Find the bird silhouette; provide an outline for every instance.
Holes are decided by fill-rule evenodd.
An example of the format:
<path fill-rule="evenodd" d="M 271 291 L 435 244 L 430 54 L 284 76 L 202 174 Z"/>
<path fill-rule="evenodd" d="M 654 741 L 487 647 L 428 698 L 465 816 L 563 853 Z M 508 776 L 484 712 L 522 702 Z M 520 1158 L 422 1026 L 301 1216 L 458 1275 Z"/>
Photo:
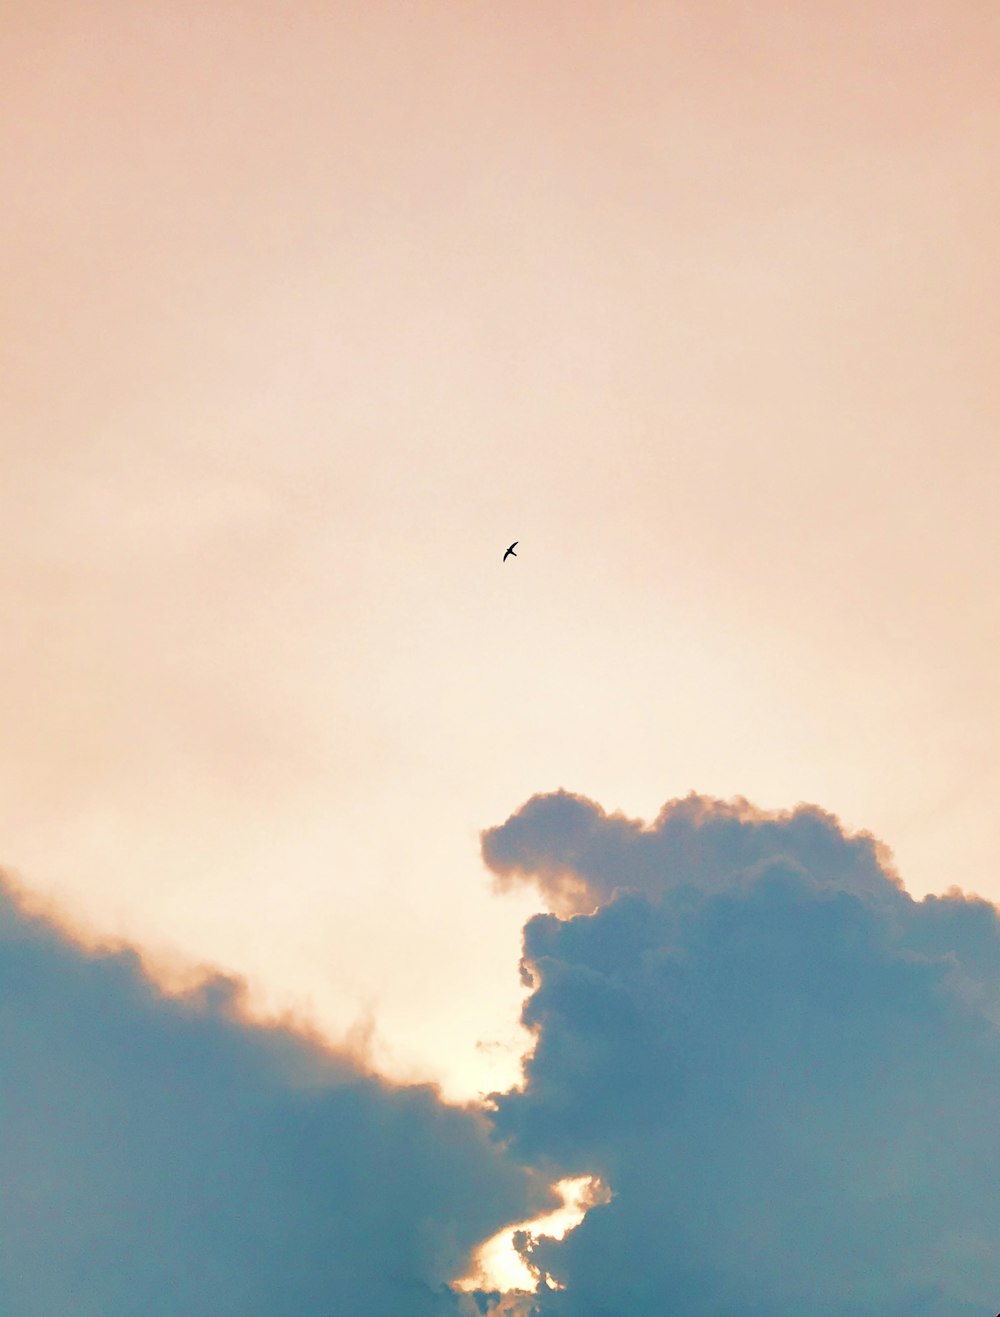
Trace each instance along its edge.
<path fill-rule="evenodd" d="M 503 556 L 503 561 L 505 562 L 508 556 L 519 556 L 514 552 L 516 544 L 520 541 L 514 541 L 506 550 Z"/>

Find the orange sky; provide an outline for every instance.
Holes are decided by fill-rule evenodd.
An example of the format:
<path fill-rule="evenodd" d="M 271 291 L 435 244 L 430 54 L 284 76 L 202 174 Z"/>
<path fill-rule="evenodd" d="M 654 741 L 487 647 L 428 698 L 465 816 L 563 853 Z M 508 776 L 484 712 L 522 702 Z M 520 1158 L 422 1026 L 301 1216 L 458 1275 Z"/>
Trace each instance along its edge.
<path fill-rule="evenodd" d="M 0 67 L 2 445 L 0 861 L 99 931 L 139 937 L 158 952 L 241 970 L 271 1006 L 294 1004 L 337 1033 L 361 1015 L 375 1019 L 378 1059 L 395 1072 L 438 1076 L 455 1095 L 509 1081 L 515 1066 L 518 932 L 533 897 L 491 895 L 477 839 L 537 791 L 563 786 L 639 816 L 692 789 L 778 809 L 811 800 L 886 840 L 914 894 L 958 884 L 998 900 L 998 396 L 999 10 L 991 1 L 605 3 L 132 4 L 15 2 L 6 7 Z"/>

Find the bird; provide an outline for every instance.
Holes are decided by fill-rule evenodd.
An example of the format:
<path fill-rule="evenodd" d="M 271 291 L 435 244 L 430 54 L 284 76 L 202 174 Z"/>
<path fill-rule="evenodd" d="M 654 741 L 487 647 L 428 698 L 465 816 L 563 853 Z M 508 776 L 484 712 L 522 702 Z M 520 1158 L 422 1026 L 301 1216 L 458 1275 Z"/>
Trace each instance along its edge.
<path fill-rule="evenodd" d="M 503 556 L 503 561 L 505 562 L 508 556 L 519 556 L 514 552 L 516 544 L 520 541 L 514 541 L 506 550 Z"/>

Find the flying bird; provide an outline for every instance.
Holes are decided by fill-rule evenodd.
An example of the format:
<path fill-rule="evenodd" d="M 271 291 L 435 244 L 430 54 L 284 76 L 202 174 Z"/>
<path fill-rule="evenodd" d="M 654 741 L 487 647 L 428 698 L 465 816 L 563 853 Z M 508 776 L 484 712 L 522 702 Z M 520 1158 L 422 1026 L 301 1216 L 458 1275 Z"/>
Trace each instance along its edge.
<path fill-rule="evenodd" d="M 503 556 L 503 561 L 505 562 L 508 556 L 519 556 L 514 552 L 516 544 L 520 541 L 514 541 L 506 550 Z"/>

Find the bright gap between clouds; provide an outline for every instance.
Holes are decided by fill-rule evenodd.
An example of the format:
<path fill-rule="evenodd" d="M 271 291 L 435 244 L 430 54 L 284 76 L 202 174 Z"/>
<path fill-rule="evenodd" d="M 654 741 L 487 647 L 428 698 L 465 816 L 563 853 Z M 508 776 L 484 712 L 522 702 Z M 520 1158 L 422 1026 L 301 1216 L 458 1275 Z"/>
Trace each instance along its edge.
<path fill-rule="evenodd" d="M 560 1180 L 552 1187 L 562 1197 L 562 1206 L 542 1217 L 508 1226 L 486 1241 L 476 1251 L 471 1272 L 454 1283 L 456 1288 L 465 1291 L 482 1290 L 489 1291 L 535 1293 L 541 1276 L 531 1269 L 515 1245 L 515 1236 L 521 1232 L 528 1237 L 528 1242 L 544 1237 L 559 1240 L 581 1223 L 590 1208 L 610 1202 L 612 1192 L 598 1177 L 585 1176 Z M 546 1281 L 550 1288 L 562 1288 L 547 1275 Z"/>

